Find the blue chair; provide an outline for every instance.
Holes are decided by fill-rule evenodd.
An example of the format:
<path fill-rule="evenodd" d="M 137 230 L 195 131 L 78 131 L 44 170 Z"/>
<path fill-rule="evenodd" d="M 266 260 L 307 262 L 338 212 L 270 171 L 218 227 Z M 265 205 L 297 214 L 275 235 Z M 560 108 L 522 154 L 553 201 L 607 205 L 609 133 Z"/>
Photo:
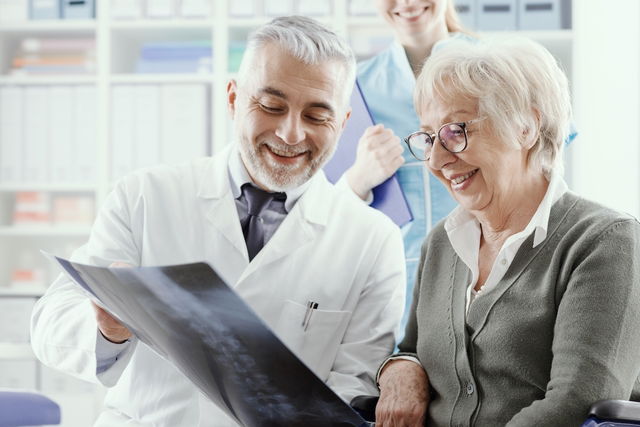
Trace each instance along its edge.
<path fill-rule="evenodd" d="M 36 426 L 37 425 L 56 425 L 60 424 L 61 417 L 60 408 L 58 404 L 46 397 L 38 393 L 32 392 L 18 391 L 0 390 L 0 427 Z"/>
<path fill-rule="evenodd" d="M 582 427 L 617 427 L 636 426 L 640 425 L 640 402 L 635 402 L 619 400 L 604 400 L 594 403 L 590 409 L 589 417 L 582 425 Z"/>
<path fill-rule="evenodd" d="M 590 409 L 588 418 L 580 427 L 636 427 L 640 425 L 640 402 L 635 402 L 619 400 L 605 400 L 594 403 Z M 375 408 L 378 400 L 378 396 L 357 396 L 349 403 L 366 421 L 375 422 Z"/>

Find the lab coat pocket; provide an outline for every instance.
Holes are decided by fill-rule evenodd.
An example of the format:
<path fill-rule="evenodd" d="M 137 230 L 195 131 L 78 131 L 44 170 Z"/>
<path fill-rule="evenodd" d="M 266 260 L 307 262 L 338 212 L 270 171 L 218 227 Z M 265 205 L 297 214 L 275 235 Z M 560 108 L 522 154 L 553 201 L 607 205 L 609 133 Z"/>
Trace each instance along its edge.
<path fill-rule="evenodd" d="M 303 323 L 307 309 L 306 305 L 295 302 L 291 300 L 286 300 L 276 328 L 279 337 L 316 375 L 320 377 L 323 381 L 327 379 L 352 312 L 314 309 L 305 331 Z"/>

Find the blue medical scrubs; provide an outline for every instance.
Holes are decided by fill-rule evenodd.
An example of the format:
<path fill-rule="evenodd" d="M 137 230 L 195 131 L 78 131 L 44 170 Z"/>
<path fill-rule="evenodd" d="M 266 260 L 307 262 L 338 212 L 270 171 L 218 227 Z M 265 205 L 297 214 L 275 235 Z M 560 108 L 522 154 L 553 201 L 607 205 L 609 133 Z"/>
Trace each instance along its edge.
<path fill-rule="evenodd" d="M 398 137 L 402 138 L 419 129 L 419 120 L 413 106 L 413 93 L 416 81 L 403 48 L 396 40 L 391 46 L 374 57 L 359 64 L 357 78 L 365 99 L 375 122 L 384 124 L 385 128 L 390 128 Z M 447 215 L 457 204 L 446 189 L 426 168 L 425 164 L 415 159 L 403 143 L 405 149 L 403 155 L 405 162 L 396 173 L 413 215 L 414 220 L 402 227 L 406 260 L 407 278 L 407 303 L 402 325 L 406 325 L 422 242 L 433 226 Z"/>

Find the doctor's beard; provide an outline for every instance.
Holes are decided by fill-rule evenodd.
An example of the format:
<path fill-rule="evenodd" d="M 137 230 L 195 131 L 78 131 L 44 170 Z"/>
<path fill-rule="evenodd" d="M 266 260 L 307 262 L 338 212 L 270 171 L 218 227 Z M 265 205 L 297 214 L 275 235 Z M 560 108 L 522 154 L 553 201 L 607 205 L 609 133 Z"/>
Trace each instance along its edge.
<path fill-rule="evenodd" d="M 240 142 L 240 152 L 246 168 L 253 179 L 266 187 L 271 191 L 283 192 L 301 186 L 311 178 L 333 155 L 337 147 L 337 142 L 321 151 L 314 147 L 302 143 L 292 147 L 284 145 L 280 142 L 263 141 L 256 144 Z M 301 168 L 280 163 L 273 159 L 269 158 L 268 147 L 272 147 L 278 150 L 292 154 L 305 152 L 304 163 Z"/>

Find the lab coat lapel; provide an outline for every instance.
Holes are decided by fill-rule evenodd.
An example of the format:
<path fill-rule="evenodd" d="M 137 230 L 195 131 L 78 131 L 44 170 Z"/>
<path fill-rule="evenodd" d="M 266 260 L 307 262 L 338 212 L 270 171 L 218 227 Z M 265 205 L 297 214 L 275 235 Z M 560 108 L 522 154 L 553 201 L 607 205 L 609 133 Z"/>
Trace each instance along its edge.
<path fill-rule="evenodd" d="M 325 177 L 324 173 L 320 171 L 313 178 L 309 187 L 297 202 L 266 245 L 251 262 L 240 278 L 240 283 L 259 270 L 283 258 L 293 254 L 301 248 L 311 243 L 316 239 L 327 224 L 329 211 L 334 195 L 335 190 Z M 295 262 L 304 262 L 302 259 Z"/>
<path fill-rule="evenodd" d="M 241 228 L 236 206 L 230 186 L 228 174 L 228 159 L 231 149 L 225 149 L 221 154 L 214 157 L 209 169 L 204 173 L 199 187 L 198 196 L 202 201 L 202 207 L 206 222 L 211 227 L 206 230 L 212 235 L 209 239 L 212 243 L 212 257 L 216 271 L 227 272 L 223 276 L 230 286 L 234 285 L 240 274 L 246 267 L 248 260 L 247 250 Z"/>

